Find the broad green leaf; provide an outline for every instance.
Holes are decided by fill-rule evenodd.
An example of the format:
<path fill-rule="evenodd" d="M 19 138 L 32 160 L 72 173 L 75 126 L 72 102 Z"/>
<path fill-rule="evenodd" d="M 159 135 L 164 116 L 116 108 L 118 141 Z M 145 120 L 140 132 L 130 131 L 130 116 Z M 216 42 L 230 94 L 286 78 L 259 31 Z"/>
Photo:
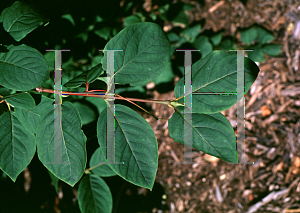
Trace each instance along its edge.
<path fill-rule="evenodd" d="M 152 81 L 156 84 L 154 85 L 158 85 L 162 83 L 166 83 L 171 81 L 173 80 L 175 76 L 173 72 L 172 65 L 171 61 L 170 61 L 167 66 L 165 70 L 157 77 Z"/>
<path fill-rule="evenodd" d="M 15 182 L 18 176 L 28 165 L 33 157 L 36 150 L 36 147 L 34 135 L 25 129 L 22 125 L 17 117 L 14 112 L 4 112 L 0 117 L 0 124 L 1 128 L 0 135 L 0 168 Z"/>
<path fill-rule="evenodd" d="M 168 8 L 168 12 L 167 12 L 165 17 L 165 21 L 173 22 L 175 25 L 179 24 L 183 24 L 188 27 L 189 19 L 187 15 L 184 10 L 184 3 L 182 2 L 178 2 L 174 4 L 172 4 L 171 3 L 170 8 Z"/>
<path fill-rule="evenodd" d="M 91 66 L 94 67 L 101 63 L 101 61 L 103 57 L 103 55 L 98 55 L 94 57 L 93 57 Z"/>
<path fill-rule="evenodd" d="M 11 95 L 13 92 L 13 91 L 9 89 L 4 87 L 0 87 L 0 95 L 3 97 Z M 0 98 L 0 102 L 1 101 L 4 99 Z"/>
<path fill-rule="evenodd" d="M 213 93 L 237 93 L 237 53 L 228 53 L 221 51 L 213 51 L 204 58 L 199 60 L 192 65 L 192 104 L 193 102 L 192 111 L 196 113 L 214 113 L 223 111 L 229 108 L 242 98 L 244 94 L 239 97 L 235 95 L 217 95 Z M 255 63 L 248 58 L 244 58 L 245 92 L 246 94 L 257 77 L 259 69 Z M 180 98 L 178 102 L 183 104 L 184 100 L 184 76 L 176 84 L 174 91 L 176 98 Z M 196 93 L 212 93 L 210 94 L 193 94 Z"/>
<path fill-rule="evenodd" d="M 264 52 L 262 46 L 258 44 L 258 45 L 251 46 L 250 49 L 254 50 L 252 51 L 247 51 L 248 57 L 252 60 L 256 62 L 261 62 L 265 60 Z"/>
<path fill-rule="evenodd" d="M 115 64 L 115 83 L 125 84 L 129 84 L 132 86 L 136 86 L 150 81 L 159 75 L 165 69 L 170 57 L 170 42 L 160 26 L 154 23 L 146 22 L 142 23 L 133 24 L 127 27 L 120 32 L 107 43 L 104 49 L 107 50 L 124 50 L 114 52 Z M 107 71 L 107 51 L 104 51 L 104 56 L 102 60 L 103 69 Z"/>
<path fill-rule="evenodd" d="M 111 27 L 110 27 L 106 26 L 108 27 L 103 27 L 100 29 L 98 29 L 94 31 L 96 35 L 97 35 L 102 38 L 106 40 L 108 40 L 109 37 L 111 32 Z"/>
<path fill-rule="evenodd" d="M 184 12 L 185 11 L 188 11 L 196 7 L 195 6 L 195 5 L 190 4 L 186 3 L 185 3 L 183 7 Z"/>
<path fill-rule="evenodd" d="M 219 158 L 222 160 L 230 162 L 237 162 L 236 155 L 236 139 L 234 131 L 230 123 L 225 116 L 220 113 L 210 114 L 206 114 L 192 113 L 192 123 L 188 122 L 181 113 L 180 114 L 176 109 L 174 113 L 168 122 L 168 128 L 170 136 L 177 142 L 184 144 L 184 122 L 192 128 L 193 147 L 208 154 Z"/>
<path fill-rule="evenodd" d="M 233 41 L 230 39 L 226 39 L 222 40 L 219 46 L 219 48 L 227 51 L 231 49 L 232 49 L 233 45 Z"/>
<path fill-rule="evenodd" d="M 32 7 L 31 6 L 21 2 L 17 1 L 13 4 L 13 5 L 3 10 L 0 17 L 0 22 L 3 22 L 3 28 L 18 42 L 35 29 L 42 25 L 44 23 L 49 21 L 40 14 Z"/>
<path fill-rule="evenodd" d="M 98 65 L 92 68 L 88 71 L 84 72 L 78 76 L 70 80 L 66 83 L 64 85 L 65 87 L 70 88 L 76 88 L 80 86 L 86 82 L 86 77 L 89 84 L 95 81 L 100 75 L 104 73 L 104 71 L 102 68 L 102 64 L 98 64 Z"/>
<path fill-rule="evenodd" d="M 88 124 L 96 119 L 96 115 L 94 111 L 87 105 L 83 103 L 79 102 L 73 102 L 71 103 L 75 106 L 79 113 L 82 121 L 82 125 L 84 125 Z"/>
<path fill-rule="evenodd" d="M 220 43 L 222 39 L 223 31 L 221 31 L 217 33 L 211 37 L 210 38 L 210 39 L 212 42 L 214 46 L 220 45 L 218 44 Z"/>
<path fill-rule="evenodd" d="M 240 33 L 241 37 L 241 41 L 247 45 L 249 45 L 257 38 L 258 34 L 257 30 L 255 26 L 254 26 L 250 28 L 242 31 Z"/>
<path fill-rule="evenodd" d="M 257 31 L 258 33 L 258 42 L 261 46 L 262 45 L 266 43 L 268 43 L 274 40 L 274 36 L 269 32 L 265 29 L 261 27 L 258 27 Z"/>
<path fill-rule="evenodd" d="M 31 108 L 35 107 L 35 102 L 33 98 L 30 94 L 26 93 L 17 93 L 13 96 L 6 99 L 6 101 L 11 105 L 17 108 L 24 109 L 33 109 Z"/>
<path fill-rule="evenodd" d="M 97 109 L 99 114 L 106 108 L 106 104 L 105 100 L 101 98 L 89 97 L 85 97 L 85 100 L 93 104 Z"/>
<path fill-rule="evenodd" d="M 172 20 L 170 20 L 174 23 L 185 24 L 183 25 L 188 26 L 189 22 L 189 19 L 187 15 L 184 11 L 180 11 L 178 15 Z"/>
<path fill-rule="evenodd" d="M 265 52 L 267 54 L 271 56 L 277 56 L 282 53 L 281 45 L 279 44 L 268 44 L 263 47 L 263 52 Z"/>
<path fill-rule="evenodd" d="M 86 176 L 80 181 L 78 189 L 78 202 L 80 210 L 83 213 L 110 213 L 112 212 L 113 202 L 112 195 L 108 186 L 103 179 L 95 175 L 90 175 Z"/>
<path fill-rule="evenodd" d="M 78 34 L 74 37 L 77 38 L 78 38 L 82 39 L 83 43 L 87 43 L 86 42 L 88 39 L 88 32 L 83 32 Z"/>
<path fill-rule="evenodd" d="M 201 26 L 202 25 L 199 24 L 195 25 L 195 26 L 184 29 L 180 34 L 182 36 L 190 43 L 193 43 L 198 35 L 199 35 L 201 30 Z"/>
<path fill-rule="evenodd" d="M 38 128 L 39 119 L 41 116 L 44 109 L 51 105 L 53 107 L 55 107 L 51 104 L 53 104 L 54 100 L 46 97 L 47 96 L 42 95 L 41 97 L 41 101 L 38 105 L 31 109 L 23 109 L 15 108 L 15 113 L 18 118 L 20 122 L 30 133 L 35 134 L 36 134 L 37 126 Z"/>
<path fill-rule="evenodd" d="M 142 22 L 140 17 L 137 15 L 131 15 L 127 17 L 126 17 L 123 24 L 124 24 L 124 27 L 128 27 L 129 25 Z"/>
<path fill-rule="evenodd" d="M 55 58 L 55 56 L 53 52 L 51 51 L 47 52 L 44 54 L 44 56 L 48 64 L 49 68 L 49 70 L 52 70 L 50 71 L 54 70 Z"/>
<path fill-rule="evenodd" d="M 179 41 L 180 37 L 175 33 L 173 32 L 169 32 L 167 35 L 168 38 L 171 43 L 174 42 L 175 42 Z"/>
<path fill-rule="evenodd" d="M 166 13 L 169 9 L 170 8 L 170 4 L 166 4 L 164 5 L 159 7 L 158 10 L 159 13 L 162 14 Z"/>
<path fill-rule="evenodd" d="M 73 26 L 75 26 L 75 22 L 71 14 L 65 14 L 60 17 L 66 19 L 69 21 L 70 21 Z"/>
<path fill-rule="evenodd" d="M 27 91 L 31 89 L 35 88 L 39 86 L 43 83 L 48 80 L 49 76 L 48 64 L 43 55 L 35 49 L 28 46 L 24 45 L 16 46 L 10 45 L 8 48 L 10 52 L 4 53 L 0 53 L 0 84 L 10 89 L 22 91 Z"/>
<path fill-rule="evenodd" d="M 124 164 L 113 164 L 109 165 L 114 172 L 126 180 L 136 185 L 152 190 L 158 166 L 158 151 L 156 138 L 152 129 L 148 122 L 143 117 L 133 110 L 123 105 L 115 104 L 115 162 L 124 162 Z M 98 140 L 103 156 L 106 155 L 106 136 L 107 108 L 99 115 L 97 126 L 97 134 Z"/>
<path fill-rule="evenodd" d="M 58 194 L 58 181 L 59 179 L 48 170 L 47 170 L 53 183 L 56 193 Z"/>
<path fill-rule="evenodd" d="M 103 164 L 99 166 L 96 166 L 104 162 L 106 162 L 106 157 L 102 153 L 100 147 L 96 149 L 96 150 L 93 154 L 90 160 L 90 164 L 89 162 L 90 168 L 94 167 L 96 167 L 91 170 L 93 174 L 103 177 L 106 177 L 115 176 L 116 174 L 111 168 L 108 164 Z"/>
<path fill-rule="evenodd" d="M 99 77 L 96 79 L 104 82 L 107 84 L 109 83 L 109 78 L 107 77 Z"/>
<path fill-rule="evenodd" d="M 55 158 L 54 160 L 54 110 L 53 106 L 49 106 L 43 111 L 39 121 L 36 137 L 37 150 L 38 156 L 43 165 L 57 177 L 72 186 L 73 186 L 77 183 L 83 174 L 86 164 L 87 159 L 86 152 L 86 137 L 81 129 L 81 122 L 79 114 L 75 107 L 69 102 L 64 102 L 62 105 L 61 119 L 62 131 L 62 140 L 63 138 L 62 150 L 55 150 L 57 152 L 62 152 L 62 159 L 57 159 L 62 161 L 64 163 L 58 164 L 54 164 Z"/>
<path fill-rule="evenodd" d="M 193 45 L 196 49 L 200 50 L 201 55 L 202 53 L 202 58 L 206 56 L 208 54 L 213 50 L 213 46 L 212 45 L 209 41 L 209 40 L 207 36 L 201 36 L 197 38 L 193 44 Z"/>

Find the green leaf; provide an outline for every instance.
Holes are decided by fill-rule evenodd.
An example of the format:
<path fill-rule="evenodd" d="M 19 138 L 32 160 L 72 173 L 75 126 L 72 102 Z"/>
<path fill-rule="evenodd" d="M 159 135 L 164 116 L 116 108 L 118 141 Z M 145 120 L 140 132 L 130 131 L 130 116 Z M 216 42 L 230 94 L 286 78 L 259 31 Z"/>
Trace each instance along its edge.
<path fill-rule="evenodd" d="M 21 2 L 17 1 L 13 4 L 13 5 L 3 10 L 0 17 L 0 22 L 3 22 L 3 28 L 18 42 L 35 29 L 42 25 L 43 23 L 49 21 L 40 14 L 32 7 L 31 6 Z"/>
<path fill-rule="evenodd" d="M 109 188 L 103 179 L 95 175 L 90 175 L 86 176 L 80 181 L 78 189 L 78 202 L 80 210 L 83 213 L 110 213 L 112 212 L 113 202 L 111 193 Z"/>
<path fill-rule="evenodd" d="M 33 98 L 30 94 L 26 93 L 17 93 L 13 96 L 6 99 L 6 101 L 11 105 L 17 108 L 24 109 L 33 109 L 31 108 L 35 107 L 35 102 Z"/>
<path fill-rule="evenodd" d="M 8 48 L 10 52 L 4 53 L 0 53 L 0 84 L 10 89 L 22 91 L 27 91 L 31 89 L 35 88 L 39 86 L 43 83 L 48 80 L 49 76 L 48 64 L 43 55 L 35 49 L 28 46 L 24 45 L 16 46 L 10 45 Z"/>
<path fill-rule="evenodd" d="M 101 61 L 103 57 L 103 55 L 98 55 L 94 57 L 93 57 L 91 66 L 94 67 L 101 63 Z"/>
<path fill-rule="evenodd" d="M 237 53 L 228 53 L 221 51 L 213 51 L 204 58 L 199 60 L 192 65 L 192 92 L 194 93 L 198 92 L 205 93 L 213 93 L 211 94 L 192 94 L 192 111 L 196 113 L 214 113 L 224 111 L 232 106 L 243 97 L 243 93 L 239 98 L 234 95 L 219 95 L 213 94 L 222 92 L 227 93 L 237 93 Z M 245 76 L 245 94 L 249 89 L 257 77 L 259 69 L 255 63 L 246 57 L 244 60 Z M 176 98 L 181 98 L 177 101 L 183 104 L 184 90 L 184 76 L 176 84 L 174 91 Z"/>
<path fill-rule="evenodd" d="M 263 47 L 263 52 L 264 52 L 269 55 L 272 56 L 277 56 L 281 54 L 282 52 L 281 45 L 279 44 L 268 44 Z"/>
<path fill-rule="evenodd" d="M 58 194 L 58 181 L 59 179 L 48 170 L 47 170 L 53 183 L 56 193 Z"/>
<path fill-rule="evenodd" d="M 177 142 L 184 144 L 184 122 L 192 128 L 192 135 L 193 143 L 192 147 L 204 152 L 208 154 L 219 158 L 222 160 L 230 162 L 237 162 L 236 155 L 236 139 L 234 131 L 230 123 L 225 116 L 220 113 L 212 114 L 206 114 L 192 113 L 192 123 L 188 122 L 181 113 L 176 110 L 168 122 L 168 128 L 170 136 Z"/>
<path fill-rule="evenodd" d="M 72 102 L 74 106 L 75 106 L 79 113 L 82 121 L 82 125 L 84 125 L 88 124 L 92 122 L 96 119 L 96 115 L 94 111 L 87 105 L 83 103 L 79 102 Z"/>
<path fill-rule="evenodd" d="M 148 22 L 133 24 L 127 27 L 120 32 L 107 43 L 104 49 L 107 50 L 124 50 L 114 52 L 115 64 L 115 83 L 124 84 L 129 84 L 132 86 L 136 86 L 150 81 L 159 75 L 164 69 L 170 58 L 170 42 L 159 25 Z M 104 51 L 104 56 L 102 60 L 103 69 L 107 71 L 107 51 Z"/>
<path fill-rule="evenodd" d="M 170 61 L 167 66 L 165 70 L 157 77 L 152 81 L 156 84 L 154 85 L 158 85 L 162 83 L 166 83 L 171 81 L 173 80 L 175 76 L 173 72 L 172 66 L 172 62 Z"/>
<path fill-rule="evenodd" d="M 264 52 L 262 46 L 260 45 L 256 45 L 248 47 L 254 51 L 247 51 L 248 57 L 252 60 L 256 62 L 261 62 L 265 60 Z"/>
<path fill-rule="evenodd" d="M 50 52 L 46 52 L 44 55 L 45 58 L 48 64 L 49 70 L 52 70 L 50 71 L 54 70 L 55 56 L 52 51 L 48 51 Z"/>
<path fill-rule="evenodd" d="M 108 40 L 109 37 L 111 32 L 111 27 L 107 27 L 109 26 L 105 27 L 104 27 L 100 29 L 98 29 L 94 31 L 96 35 L 97 35 L 102 38 L 106 40 Z"/>
<path fill-rule="evenodd" d="M 36 150 L 36 145 L 34 141 L 35 139 L 33 134 L 27 131 L 24 127 L 20 122 L 17 116 L 12 112 L 4 112 L 0 117 L 0 124 L 1 128 L 0 135 L 0 168 L 15 182 L 18 176 L 28 165 L 33 157 Z"/>
<path fill-rule="evenodd" d="M 231 39 L 226 39 L 222 40 L 219 46 L 219 48 L 227 51 L 231 49 L 232 49 L 233 45 L 233 43 Z"/>
<path fill-rule="evenodd" d="M 268 43 L 274 40 L 274 36 L 272 34 L 262 27 L 258 27 L 258 43 L 261 45 L 267 43 Z"/>
<path fill-rule="evenodd" d="M 184 3 L 183 10 L 186 11 L 192 10 L 192 9 L 196 6 L 191 4 L 185 3 Z"/>
<path fill-rule="evenodd" d="M 167 35 L 168 38 L 171 43 L 174 42 L 175 42 L 179 41 L 180 37 L 175 33 L 173 32 L 169 32 Z"/>
<path fill-rule="evenodd" d="M 13 91 L 9 89 L 4 87 L 0 87 L 0 94 L 2 97 L 11 95 L 11 94 Z M 0 98 L 0 102 L 1 101 L 5 98 Z"/>
<path fill-rule="evenodd" d="M 62 140 L 63 138 L 62 150 L 55 150 L 58 152 L 62 152 L 62 162 L 64 162 L 60 164 L 48 163 L 49 162 L 54 162 L 54 110 L 53 106 L 49 106 L 44 110 L 40 119 L 37 131 L 36 138 L 38 156 L 40 160 L 47 169 L 51 171 L 54 175 L 60 179 L 73 187 L 79 180 L 83 174 L 86 164 L 87 159 L 86 152 L 86 137 L 81 129 L 81 123 L 79 114 L 75 107 L 69 102 L 64 102 L 62 105 L 61 121 L 62 125 Z"/>
<path fill-rule="evenodd" d="M 221 31 L 217 33 L 211 37 L 210 38 L 210 39 L 212 42 L 214 46 L 220 45 L 218 44 L 220 43 L 222 39 L 223 31 Z"/>
<path fill-rule="evenodd" d="M 152 190 L 158 166 L 158 151 L 156 137 L 150 125 L 143 117 L 133 110 L 123 105 L 115 104 L 115 162 L 124 162 L 124 164 L 113 164 L 109 165 L 114 172 L 126 180 L 136 185 Z M 98 140 L 103 156 L 106 156 L 106 136 L 107 108 L 99 115 L 97 126 L 97 134 Z"/>
<path fill-rule="evenodd" d="M 85 100 L 93 104 L 97 109 L 99 114 L 106 108 L 106 104 L 105 100 L 101 98 L 89 97 L 85 97 Z"/>
<path fill-rule="evenodd" d="M 195 25 L 195 26 L 184 29 L 180 34 L 182 36 L 190 43 L 193 43 L 198 35 L 199 35 L 201 30 L 201 26 L 202 25 L 199 24 Z"/>
<path fill-rule="evenodd" d="M 72 25 L 75 26 L 75 22 L 71 14 L 65 14 L 61 16 L 61 18 L 66 19 L 71 22 Z"/>
<path fill-rule="evenodd" d="M 202 58 L 206 56 L 208 54 L 213 50 L 213 46 L 212 45 L 209 41 L 209 40 L 207 36 L 201 36 L 197 38 L 193 44 L 193 45 L 196 49 L 200 50 L 201 55 L 202 53 Z"/>
<path fill-rule="evenodd" d="M 96 79 L 104 82 L 108 85 L 109 81 L 109 78 L 107 77 L 99 77 Z"/>
<path fill-rule="evenodd" d="M 189 19 L 187 15 L 184 11 L 180 11 L 178 15 L 172 20 L 170 20 L 174 23 L 185 24 L 183 25 L 188 26 L 189 22 Z"/>
<path fill-rule="evenodd" d="M 111 168 L 108 164 L 103 164 L 99 166 L 96 166 L 104 162 L 106 162 L 106 157 L 102 153 L 100 147 L 96 149 L 96 150 L 93 154 L 90 160 L 90 164 L 89 162 L 90 168 L 94 167 L 96 167 L 91 170 L 93 174 L 103 177 L 106 177 L 115 176 L 116 174 Z"/>
<path fill-rule="evenodd" d="M 86 77 L 87 75 L 87 79 L 88 83 L 91 83 L 95 81 L 100 75 L 104 73 L 104 71 L 102 68 L 102 64 L 98 64 L 98 65 L 94 67 L 88 71 L 82 73 L 78 76 L 70 80 L 66 83 L 64 85 L 65 87 L 70 88 L 76 88 L 80 86 L 86 82 Z"/>
<path fill-rule="evenodd" d="M 255 26 L 254 26 L 250 28 L 242 31 L 240 32 L 241 36 L 241 41 L 247 45 L 249 45 L 257 38 L 258 34 L 257 30 Z"/>
<path fill-rule="evenodd" d="M 78 34 L 74 37 L 77 38 L 78 38 L 82 39 L 83 43 L 87 43 L 86 42 L 88 39 L 88 32 L 83 32 Z"/>
<path fill-rule="evenodd" d="M 25 109 L 15 108 L 15 113 L 18 118 L 20 122 L 30 133 L 35 134 L 36 134 L 36 129 L 37 129 L 40 117 L 41 116 L 44 109 L 51 105 L 53 107 L 54 107 L 52 104 L 54 100 L 46 97 L 47 96 L 42 95 L 41 100 L 41 101 L 38 105 L 31 109 Z"/>
<path fill-rule="evenodd" d="M 177 24 L 183 24 L 186 26 L 188 26 L 189 22 L 189 19 L 187 15 L 184 10 L 185 10 L 184 3 L 182 2 L 178 2 L 174 4 L 172 4 L 170 5 L 170 9 L 169 7 L 168 10 L 166 14 L 167 15 L 162 18 L 166 21 L 172 22 L 176 25 Z"/>
<path fill-rule="evenodd" d="M 123 24 L 124 24 L 124 27 L 128 27 L 129 25 L 142 22 L 139 16 L 135 15 L 131 15 L 127 17 L 126 17 Z"/>

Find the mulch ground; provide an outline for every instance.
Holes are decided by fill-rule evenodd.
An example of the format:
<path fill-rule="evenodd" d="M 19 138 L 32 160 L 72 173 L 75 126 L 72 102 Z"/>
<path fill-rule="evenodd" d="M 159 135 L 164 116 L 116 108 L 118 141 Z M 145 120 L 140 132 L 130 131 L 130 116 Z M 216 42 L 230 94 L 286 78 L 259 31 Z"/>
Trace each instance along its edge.
<path fill-rule="evenodd" d="M 248 0 L 245 5 L 239 1 L 224 1 L 206 0 L 204 6 L 192 1 L 186 1 L 198 6 L 189 13 L 190 20 L 197 20 L 206 19 L 206 24 L 202 30 L 211 29 L 215 31 L 223 29 L 227 35 L 232 35 L 240 27 L 249 27 L 256 23 L 265 27 L 275 35 L 275 42 L 283 45 L 283 56 L 274 58 L 268 57 L 266 61 L 259 64 L 260 72 L 258 77 L 245 97 L 245 156 L 248 162 L 254 162 L 254 164 L 230 164 L 219 159 L 196 150 L 193 154 L 193 161 L 202 163 L 187 165 L 174 163 L 183 161 L 184 145 L 176 142 L 169 136 L 167 121 L 157 120 L 147 114 L 143 115 L 151 125 L 157 137 L 159 150 L 159 162 L 156 180 L 164 187 L 167 197 L 166 204 L 168 209 L 165 213 L 185 212 L 189 213 L 210 212 L 225 212 L 229 213 L 240 212 L 300 212 L 300 75 L 299 64 L 300 50 L 299 46 L 300 36 L 300 3 L 296 1 L 282 1 Z M 172 115 L 173 109 L 163 105 L 155 104 L 151 106 L 156 116 L 168 118 Z M 234 128 L 236 124 L 236 106 L 223 112 Z M 174 93 L 159 94 L 154 88 L 149 93 L 157 100 L 166 100 L 174 98 Z M 180 79 L 176 77 L 174 84 Z"/>

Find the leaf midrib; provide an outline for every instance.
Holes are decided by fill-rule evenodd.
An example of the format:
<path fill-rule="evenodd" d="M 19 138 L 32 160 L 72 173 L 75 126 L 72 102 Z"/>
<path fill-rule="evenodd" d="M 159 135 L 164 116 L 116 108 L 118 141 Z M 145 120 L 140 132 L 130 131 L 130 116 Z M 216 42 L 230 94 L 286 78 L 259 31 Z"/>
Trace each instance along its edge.
<path fill-rule="evenodd" d="M 203 137 L 191 123 L 187 121 L 181 113 L 176 109 L 176 110 L 180 115 L 183 119 L 184 121 L 182 122 L 186 121 L 198 134 L 211 148 L 212 146 L 212 149 L 216 151 L 216 153 L 220 154 L 218 155 L 222 157 L 222 156 L 209 142 L 204 138 Z"/>
<path fill-rule="evenodd" d="M 126 136 L 125 132 L 122 127 L 119 121 L 116 116 L 116 115 L 114 116 L 120 127 L 121 131 L 122 131 L 125 138 L 129 147 L 130 147 L 131 152 L 134 157 L 136 162 L 138 166 L 140 171 L 141 171 L 141 173 L 148 184 L 149 184 L 148 180 L 145 177 L 142 171 L 143 171 L 141 168 L 139 163 L 134 153 L 132 148 L 131 147 L 130 142 L 129 144 L 129 140 Z"/>

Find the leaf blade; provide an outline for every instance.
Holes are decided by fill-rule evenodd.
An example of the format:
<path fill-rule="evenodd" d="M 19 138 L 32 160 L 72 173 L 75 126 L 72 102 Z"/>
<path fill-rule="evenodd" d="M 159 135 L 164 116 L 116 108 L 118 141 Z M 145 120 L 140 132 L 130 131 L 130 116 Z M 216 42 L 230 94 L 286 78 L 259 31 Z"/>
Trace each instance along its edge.
<path fill-rule="evenodd" d="M 115 51 L 115 83 L 124 84 L 129 84 L 132 86 L 136 86 L 148 82 L 158 76 L 165 68 L 170 58 L 170 43 L 159 25 L 148 22 L 133 24 L 127 27 L 120 32 L 107 43 L 104 50 L 114 50 L 118 49 L 124 51 Z M 104 56 L 102 59 L 103 69 L 107 71 L 107 51 L 104 51 Z"/>
<path fill-rule="evenodd" d="M 183 115 L 176 110 L 168 122 L 168 127 L 170 135 L 174 140 L 183 144 L 184 144 L 184 122 L 192 128 L 193 139 L 193 143 L 192 147 L 211 155 L 219 158 L 225 161 L 232 162 L 236 162 L 236 139 L 235 134 L 232 127 L 230 123 L 225 116 L 220 113 L 208 114 L 192 113 L 192 123 L 187 122 Z"/>
<path fill-rule="evenodd" d="M 42 25 L 43 23 L 49 21 L 40 14 L 32 7 L 24 3 L 17 1 L 14 4 L 9 7 L 4 9 L 1 14 L 0 18 L 0 22 L 3 22 L 3 26 L 6 31 L 18 42 L 24 38 L 24 37 L 35 29 Z"/>
<path fill-rule="evenodd" d="M 54 117 L 53 115 L 54 111 L 53 106 L 49 106 L 44 110 L 40 119 L 37 131 L 36 140 L 38 156 L 43 165 L 57 177 L 68 184 L 74 186 L 79 180 L 83 174 L 86 164 L 87 159 L 86 152 L 86 137 L 81 129 L 81 123 L 79 114 L 75 107 L 69 102 L 65 102 L 62 106 L 62 115 L 61 119 L 62 123 L 62 137 L 63 141 L 62 150 L 62 164 L 53 164 L 54 158 Z"/>
<path fill-rule="evenodd" d="M 100 75 L 104 73 L 104 71 L 102 68 L 102 64 L 100 63 L 86 72 L 84 72 L 76 77 L 70 80 L 66 83 L 64 85 L 65 87 L 70 88 L 76 88 L 80 86 L 86 82 L 86 78 L 87 78 L 87 82 L 90 83 L 94 82 Z"/>
<path fill-rule="evenodd" d="M 99 212 L 111 213 L 112 211 L 113 202 L 111 193 L 109 188 L 103 179 L 95 175 L 88 175 L 90 176 L 86 176 L 80 181 L 78 189 L 78 202 L 81 212 L 86 213 L 96 213 L 94 212 L 101 213 Z"/>
<path fill-rule="evenodd" d="M 36 150 L 36 146 L 34 142 L 34 135 L 27 131 L 21 124 L 18 118 L 14 113 L 8 112 L 4 112 L 0 117 L 0 124 L 1 128 L 0 137 L 0 168 L 15 182 L 18 176 L 26 167 L 30 162 L 33 157 Z"/>
<path fill-rule="evenodd" d="M 7 98 L 6 101 L 13 106 L 22 109 L 31 109 L 35 107 L 35 102 L 33 98 L 30 94 L 26 93 L 19 93 L 14 96 Z"/>
<path fill-rule="evenodd" d="M 156 138 L 152 129 L 148 122 L 143 117 L 133 110 L 123 105 L 115 104 L 115 121 L 115 162 L 124 162 L 124 164 L 111 164 L 109 165 L 116 174 L 128 181 L 139 186 L 147 188 L 151 190 L 153 186 L 157 170 L 158 162 L 158 151 Z M 100 113 L 97 125 L 97 134 L 98 140 L 103 156 L 106 156 L 106 122 L 107 110 L 105 109 Z M 136 131 L 138 127 L 140 131 Z"/>
<path fill-rule="evenodd" d="M 243 94 L 238 97 L 235 95 L 217 95 L 213 93 L 237 93 L 237 70 L 236 66 L 237 62 L 237 56 L 233 53 L 228 53 L 221 51 L 213 51 L 204 58 L 199 60 L 192 65 L 192 92 L 193 104 L 192 111 L 199 113 L 207 113 L 209 114 L 223 111 L 229 108 L 242 98 Z M 246 57 L 244 61 L 245 75 L 245 94 L 248 91 L 258 75 L 259 69 L 255 63 Z M 184 103 L 183 97 L 190 94 L 184 94 L 184 77 L 177 82 L 174 91 L 175 97 L 179 99 L 178 103 Z M 210 94 L 202 94 L 200 93 L 212 93 Z M 198 91 L 200 94 L 194 94 Z"/>
<path fill-rule="evenodd" d="M 116 174 L 111 168 L 109 165 L 105 164 L 103 164 L 91 170 L 93 174 L 97 175 L 101 177 L 106 177 L 115 176 Z M 100 147 L 96 149 L 92 156 L 90 160 L 90 168 L 94 167 L 98 165 L 100 164 L 98 163 L 106 162 L 106 158 L 103 155 L 101 151 L 101 149 Z"/>
<path fill-rule="evenodd" d="M 48 65 L 44 57 L 40 52 L 33 48 L 22 44 L 24 45 L 16 46 L 10 45 L 8 48 L 10 52 L 4 53 L 0 53 L 0 83 L 7 88 L 14 90 L 25 91 L 35 88 L 39 86 L 43 83 L 48 80 L 50 73 L 48 69 Z"/>

